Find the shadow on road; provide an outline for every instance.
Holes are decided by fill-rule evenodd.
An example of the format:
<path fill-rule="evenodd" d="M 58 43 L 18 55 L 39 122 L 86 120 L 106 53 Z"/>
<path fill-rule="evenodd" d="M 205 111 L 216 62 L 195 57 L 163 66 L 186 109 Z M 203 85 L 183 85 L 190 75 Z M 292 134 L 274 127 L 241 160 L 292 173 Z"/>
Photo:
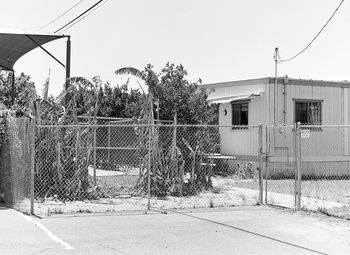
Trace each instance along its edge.
<path fill-rule="evenodd" d="M 288 245 L 293 247 L 312 252 L 318 254 L 327 255 L 327 253 L 325 253 L 312 249 L 285 241 L 275 238 L 265 235 L 255 232 L 251 231 L 241 228 L 230 225 L 212 220 L 197 216 L 186 213 L 180 212 L 175 210 L 171 210 L 167 209 L 166 211 L 174 213 L 183 215 L 189 217 L 219 225 L 237 230 L 243 232 L 256 236 L 270 240 Z"/>

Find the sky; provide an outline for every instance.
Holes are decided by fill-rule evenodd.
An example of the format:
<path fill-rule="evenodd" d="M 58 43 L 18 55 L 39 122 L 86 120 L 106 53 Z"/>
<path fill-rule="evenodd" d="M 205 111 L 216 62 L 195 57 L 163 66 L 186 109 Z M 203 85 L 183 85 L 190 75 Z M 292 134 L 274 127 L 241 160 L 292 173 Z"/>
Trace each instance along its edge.
<path fill-rule="evenodd" d="M 114 71 L 123 67 L 130 66 L 141 70 L 149 63 L 153 65 L 156 72 L 160 72 L 167 62 L 184 65 L 189 74 L 187 78 L 190 82 L 196 82 L 200 77 L 204 84 L 210 83 L 268 77 L 273 77 L 275 72 L 273 56 L 275 47 L 278 47 L 282 59 L 290 58 L 305 47 L 318 32 L 339 4 L 340 0 L 220 0 L 213 1 L 205 0 L 131 0 L 125 1 L 105 0 L 99 7 L 82 20 L 62 33 L 71 36 L 72 49 L 71 64 L 71 77 L 80 76 L 90 79 L 94 76 L 100 76 L 104 82 L 108 81 L 112 86 L 124 84 L 128 77 L 114 75 Z M 278 75 L 296 78 L 339 81 L 350 80 L 350 14 L 350 1 L 345 1 L 335 16 L 318 38 L 303 54 L 293 60 L 278 65 Z M 1 2 L 0 31 L 3 27 L 31 31 L 37 31 L 81 0 L 13 0 Z M 14 66 L 16 73 L 23 72 L 30 75 L 40 94 L 50 68 L 51 76 L 49 93 L 56 96 L 62 90 L 66 71 L 56 62 L 40 49 L 35 49 L 21 58 Z M 52 33 L 64 25 L 98 1 L 96 0 L 84 0 L 64 16 L 39 32 Z M 65 54 L 66 38 L 43 45 L 47 49 L 65 63 Z M 129 85 L 136 88 L 138 86 L 133 79 Z"/>

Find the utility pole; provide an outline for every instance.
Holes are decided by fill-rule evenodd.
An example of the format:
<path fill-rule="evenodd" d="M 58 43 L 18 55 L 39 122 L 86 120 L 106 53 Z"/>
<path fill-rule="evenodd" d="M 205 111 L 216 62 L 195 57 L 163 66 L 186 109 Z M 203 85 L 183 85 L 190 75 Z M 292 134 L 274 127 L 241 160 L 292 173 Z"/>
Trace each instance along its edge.
<path fill-rule="evenodd" d="M 275 74 L 274 91 L 274 125 L 277 125 L 277 104 L 277 88 L 278 80 L 277 71 L 277 67 L 279 56 L 279 54 L 278 47 L 276 47 L 274 52 L 275 70 Z"/>

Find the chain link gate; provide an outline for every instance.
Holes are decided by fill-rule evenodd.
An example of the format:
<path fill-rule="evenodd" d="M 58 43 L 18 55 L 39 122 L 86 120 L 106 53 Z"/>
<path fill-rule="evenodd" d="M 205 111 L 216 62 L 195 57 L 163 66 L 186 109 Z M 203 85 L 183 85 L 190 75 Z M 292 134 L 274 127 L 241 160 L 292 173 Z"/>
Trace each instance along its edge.
<path fill-rule="evenodd" d="M 300 173 L 298 176 L 298 169 L 300 169 L 300 151 L 300 131 L 298 136 L 298 125 L 293 126 L 282 125 L 278 126 L 266 126 L 266 169 L 264 179 L 264 203 L 267 204 L 291 208 L 300 208 L 300 191 Z"/>

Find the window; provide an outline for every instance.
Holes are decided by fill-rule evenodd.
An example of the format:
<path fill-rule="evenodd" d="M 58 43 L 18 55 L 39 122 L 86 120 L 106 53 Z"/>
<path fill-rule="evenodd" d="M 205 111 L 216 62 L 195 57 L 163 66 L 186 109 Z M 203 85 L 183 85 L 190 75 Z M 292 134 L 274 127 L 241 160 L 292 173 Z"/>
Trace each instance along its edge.
<path fill-rule="evenodd" d="M 308 125 L 321 125 L 321 101 L 296 101 L 295 104 L 295 122 L 300 122 L 301 124 Z"/>
<path fill-rule="evenodd" d="M 236 103 L 232 103 L 232 125 L 248 125 L 248 102 L 234 102 Z"/>

